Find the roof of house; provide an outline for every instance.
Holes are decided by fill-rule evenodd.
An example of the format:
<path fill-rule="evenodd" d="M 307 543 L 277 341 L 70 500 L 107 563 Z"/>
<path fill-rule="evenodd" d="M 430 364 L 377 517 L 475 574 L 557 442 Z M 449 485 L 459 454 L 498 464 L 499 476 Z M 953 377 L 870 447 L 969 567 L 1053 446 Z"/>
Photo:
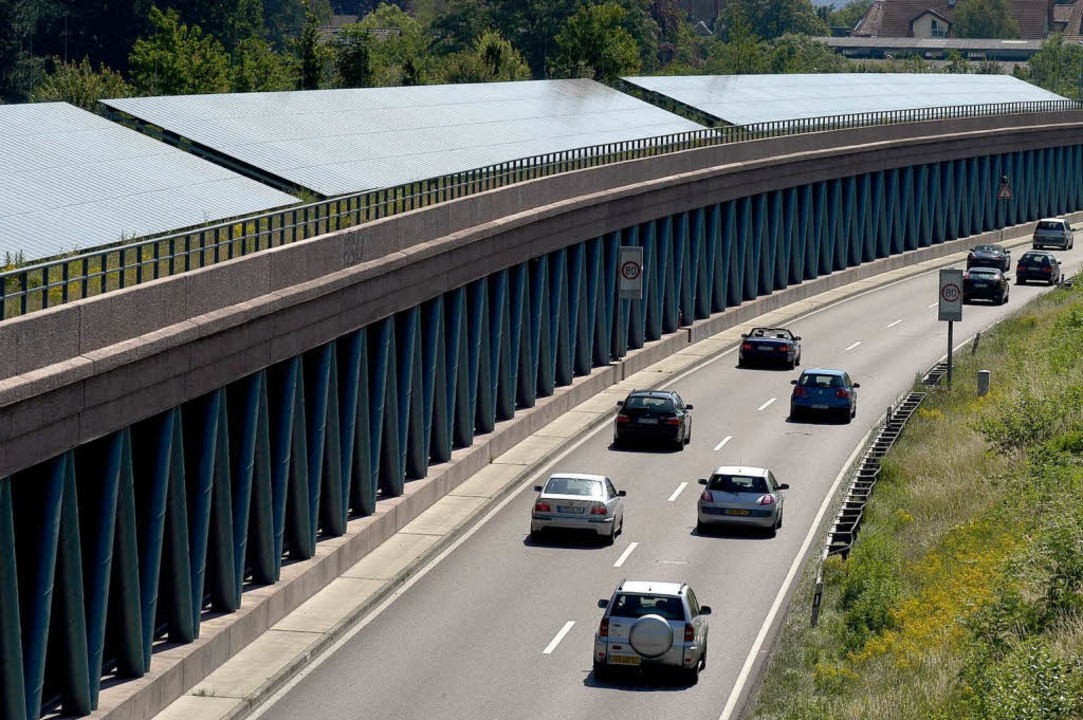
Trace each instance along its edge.
<path fill-rule="evenodd" d="M 905 37 L 910 34 L 912 22 L 923 14 L 931 11 L 948 20 L 952 20 L 957 4 L 967 0 L 876 0 L 852 32 L 855 36 L 878 37 Z M 1051 0 L 1009 0 L 1013 16 L 1018 23 L 1021 39 L 1040 39 L 1047 35 L 1055 10 Z M 1077 0 L 1071 7 L 1075 9 L 1083 4 L 1083 0 Z"/>

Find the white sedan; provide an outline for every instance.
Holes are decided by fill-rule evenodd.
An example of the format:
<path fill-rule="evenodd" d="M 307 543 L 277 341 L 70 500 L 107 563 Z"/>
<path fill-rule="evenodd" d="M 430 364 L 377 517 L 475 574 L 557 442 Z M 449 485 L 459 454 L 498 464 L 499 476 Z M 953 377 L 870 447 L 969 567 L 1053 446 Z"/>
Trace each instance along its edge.
<path fill-rule="evenodd" d="M 559 473 L 551 476 L 543 486 L 539 485 L 534 488 L 538 495 L 533 506 L 531 521 L 530 538 L 535 541 L 547 530 L 575 530 L 588 532 L 603 538 L 607 544 L 612 544 L 615 538 L 623 529 L 625 490 L 617 491 L 609 478 L 601 475 L 570 473 Z"/>

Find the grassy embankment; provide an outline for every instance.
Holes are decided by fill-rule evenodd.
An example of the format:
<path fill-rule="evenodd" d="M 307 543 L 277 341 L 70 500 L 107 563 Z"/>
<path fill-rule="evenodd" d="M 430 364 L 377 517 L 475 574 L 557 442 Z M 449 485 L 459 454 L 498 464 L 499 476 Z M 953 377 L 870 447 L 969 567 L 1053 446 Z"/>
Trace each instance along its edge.
<path fill-rule="evenodd" d="M 831 557 L 825 567 L 825 588 L 819 627 L 810 628 L 811 578 L 804 578 L 751 715 L 756 720 L 874 718 L 878 720 L 1039 720 L 1083 717 L 1083 281 L 1071 289 L 1060 289 L 1030 304 L 982 338 L 977 354 L 961 353 L 954 389 L 936 388 L 925 401 L 886 460 L 858 542 L 847 561 Z M 976 397 L 976 370 L 992 370 L 992 391 L 984 398 Z"/>

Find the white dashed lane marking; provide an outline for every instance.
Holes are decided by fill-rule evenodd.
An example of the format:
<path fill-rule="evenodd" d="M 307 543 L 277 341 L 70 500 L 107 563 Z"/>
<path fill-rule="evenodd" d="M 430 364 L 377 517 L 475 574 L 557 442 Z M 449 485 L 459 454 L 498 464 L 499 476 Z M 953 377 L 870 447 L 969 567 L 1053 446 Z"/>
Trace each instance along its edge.
<path fill-rule="evenodd" d="M 614 567 L 620 568 L 639 544 L 638 542 L 632 542 L 625 550 L 614 564 Z"/>
<path fill-rule="evenodd" d="M 546 647 L 543 651 L 543 654 L 552 654 L 555 649 L 572 628 L 575 624 L 575 621 L 568 621 L 561 629 Z"/>
<path fill-rule="evenodd" d="M 773 397 L 761 405 L 756 411 L 763 411 L 777 400 L 777 398 Z"/>
<path fill-rule="evenodd" d="M 732 438 L 732 436 L 725 436 L 713 449 L 714 451 L 718 451 L 722 449 Z"/>
<path fill-rule="evenodd" d="M 681 482 L 674 491 L 668 499 L 668 502 L 674 502 L 677 498 L 689 484 L 688 482 Z"/>

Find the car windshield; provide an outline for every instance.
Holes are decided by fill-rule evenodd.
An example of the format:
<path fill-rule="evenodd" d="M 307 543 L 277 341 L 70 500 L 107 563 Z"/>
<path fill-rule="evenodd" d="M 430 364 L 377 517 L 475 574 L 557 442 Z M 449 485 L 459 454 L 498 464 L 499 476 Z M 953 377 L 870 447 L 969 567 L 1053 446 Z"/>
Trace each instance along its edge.
<path fill-rule="evenodd" d="M 993 245 L 980 245 L 974 248 L 974 252 L 979 253 L 1000 253 L 1002 249 L 997 246 Z"/>
<path fill-rule="evenodd" d="M 602 483 L 596 480 L 560 477 L 554 477 L 549 479 L 543 491 L 545 494 L 593 497 L 600 497 L 602 493 Z"/>
<path fill-rule="evenodd" d="M 1063 223 L 1059 221 L 1040 221 L 1037 226 L 1037 230 L 1050 230 L 1059 231 L 1064 229 Z"/>
<path fill-rule="evenodd" d="M 835 388 L 839 388 L 843 387 L 842 377 L 834 374 L 804 373 L 799 380 L 799 385 L 806 387 Z"/>
<path fill-rule="evenodd" d="M 755 328 L 749 335 L 750 338 L 763 338 L 792 339 L 792 335 L 788 330 L 767 328 Z"/>
<path fill-rule="evenodd" d="M 630 396 L 623 405 L 624 409 L 640 410 L 663 411 L 674 411 L 674 406 L 673 401 L 667 397 L 648 396 L 644 395 Z"/>
<path fill-rule="evenodd" d="M 765 478 L 761 476 L 714 475 L 712 475 L 707 489 L 735 493 L 755 493 L 762 494 L 768 492 Z"/>
<path fill-rule="evenodd" d="M 643 594 L 622 593 L 618 595 L 612 607 L 611 615 L 620 617 L 637 618 L 653 614 L 658 615 L 668 620 L 684 621 L 683 603 L 679 597 L 669 596 L 658 596 Z"/>

